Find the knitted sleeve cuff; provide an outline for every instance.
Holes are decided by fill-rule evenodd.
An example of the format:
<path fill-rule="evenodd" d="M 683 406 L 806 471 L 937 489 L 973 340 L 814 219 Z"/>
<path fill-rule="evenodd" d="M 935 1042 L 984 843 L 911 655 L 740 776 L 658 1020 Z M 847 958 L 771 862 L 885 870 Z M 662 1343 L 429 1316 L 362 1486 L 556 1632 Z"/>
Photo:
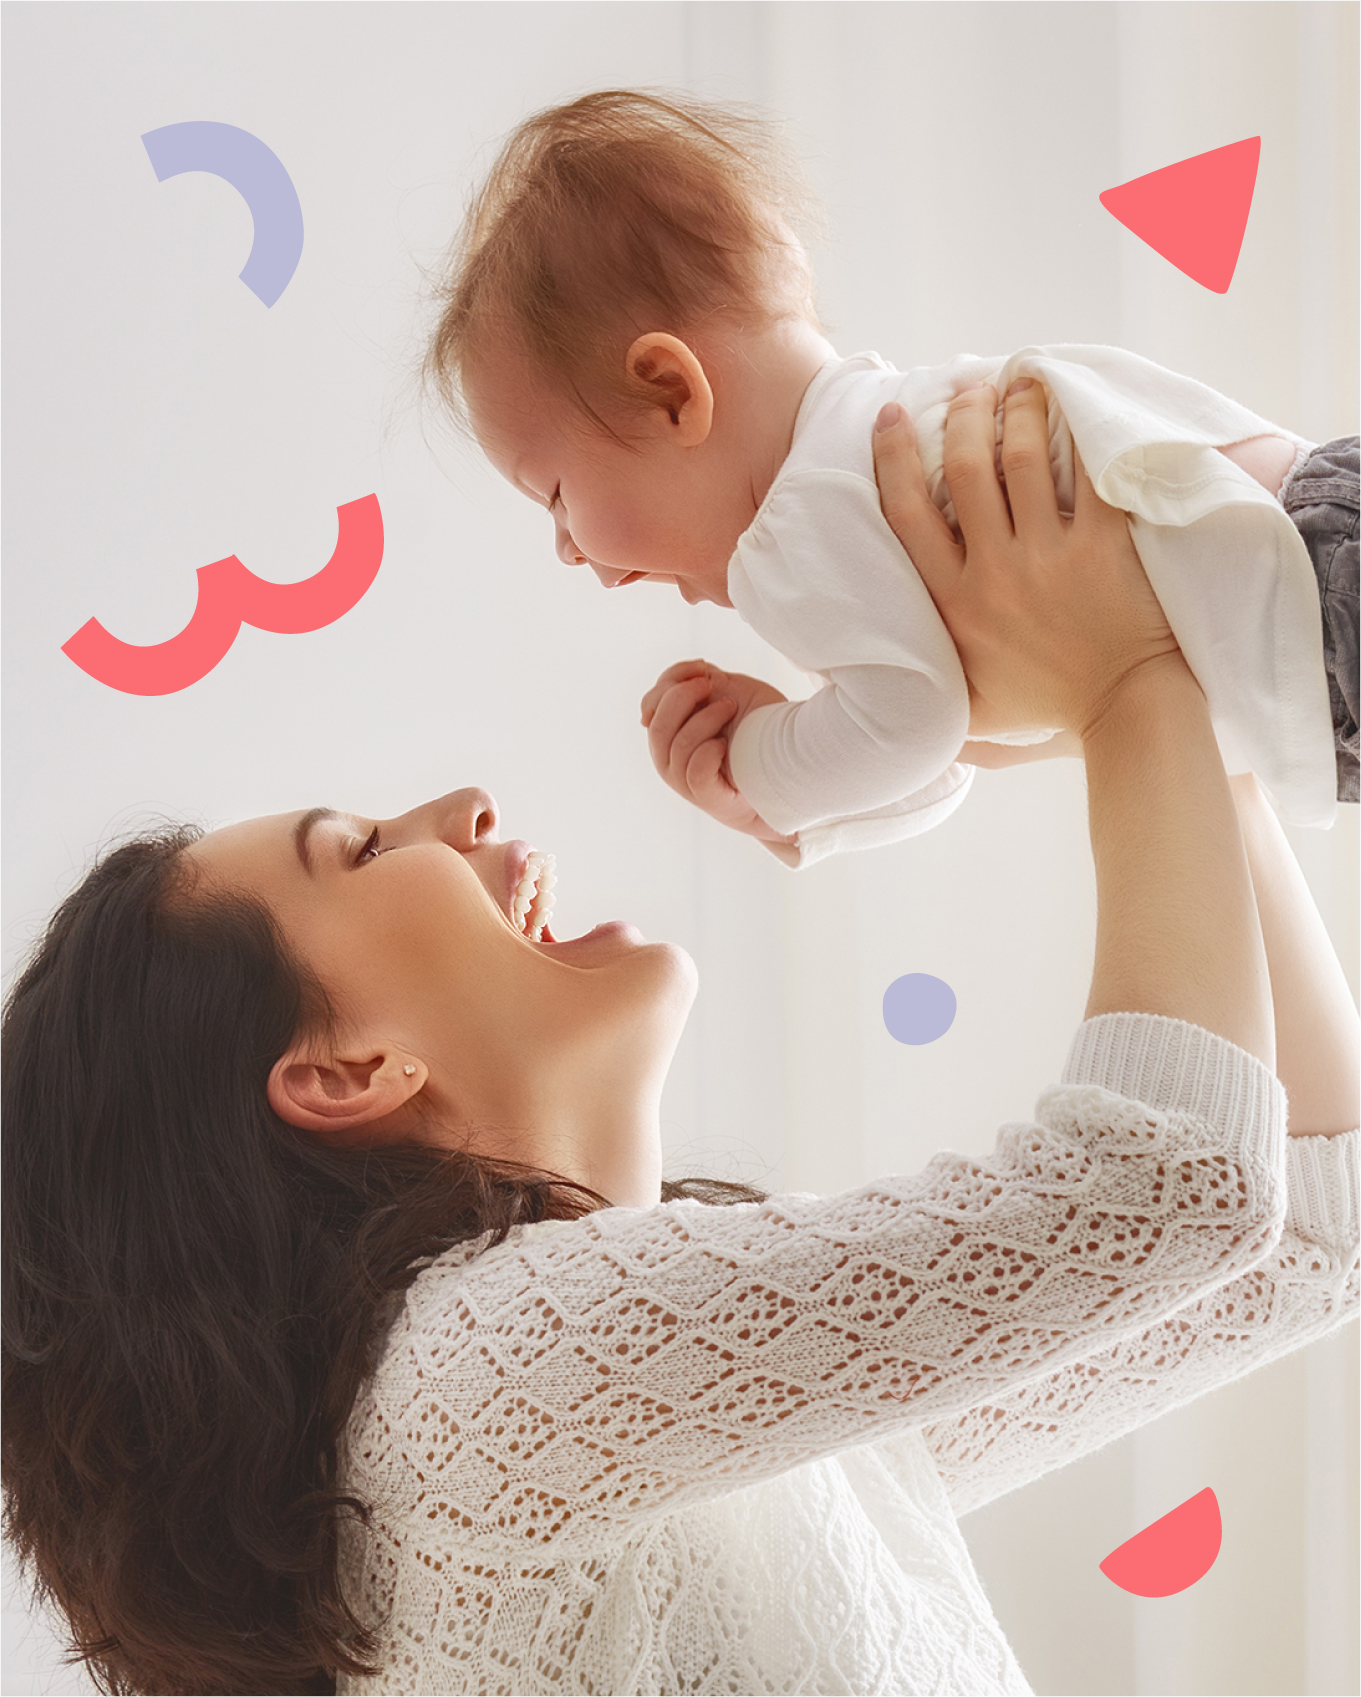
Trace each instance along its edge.
<path fill-rule="evenodd" d="M 1361 1173 L 1361 1131 L 1354 1130 L 1334 1136 L 1299 1136 L 1286 1138 L 1286 1160 L 1288 1193 L 1287 1226 L 1311 1241 L 1345 1244 L 1356 1243 L 1358 1231 L 1358 1178 Z"/>
<path fill-rule="evenodd" d="M 1280 1082 L 1264 1064 L 1232 1043 L 1197 1026 L 1164 1016 L 1114 1012 L 1085 1021 L 1076 1033 L 1063 1074 L 1064 1085 L 1094 1085 L 1157 1109 L 1179 1113 L 1217 1126 L 1244 1152 L 1271 1163 L 1278 1162 L 1286 1124 L 1286 1098 Z"/>

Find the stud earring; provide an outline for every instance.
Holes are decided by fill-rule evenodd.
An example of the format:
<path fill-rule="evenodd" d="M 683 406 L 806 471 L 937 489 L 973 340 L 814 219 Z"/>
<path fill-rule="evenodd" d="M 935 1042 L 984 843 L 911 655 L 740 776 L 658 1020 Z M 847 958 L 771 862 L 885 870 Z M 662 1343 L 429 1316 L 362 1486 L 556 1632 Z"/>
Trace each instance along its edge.
<path fill-rule="evenodd" d="M 408 1064 L 404 1066 L 404 1074 L 409 1077 L 414 1076 L 417 1070 L 416 1066 L 412 1064 Z"/>

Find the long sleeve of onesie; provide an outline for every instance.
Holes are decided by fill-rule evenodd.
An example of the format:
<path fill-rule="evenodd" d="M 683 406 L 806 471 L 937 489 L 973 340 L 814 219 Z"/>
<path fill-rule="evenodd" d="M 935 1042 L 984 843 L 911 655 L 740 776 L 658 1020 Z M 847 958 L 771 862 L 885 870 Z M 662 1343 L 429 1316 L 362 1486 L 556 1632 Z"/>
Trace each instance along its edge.
<path fill-rule="evenodd" d="M 1361 1164 L 1361 1131 L 1340 1136 L 1287 1138 L 1287 1213 L 1282 1239 L 1260 1264 L 1150 1328 L 945 1421 L 929 1423 L 922 1431 L 956 1514 L 977 1508 L 1135 1430 L 1150 1420 L 1322 1337 L 1356 1316 L 1361 1303 L 1358 1273 L 1358 1169 Z"/>
<path fill-rule="evenodd" d="M 775 647 L 804 670 L 822 675 L 825 686 L 806 701 L 759 708 L 747 715 L 731 738 L 728 762 L 735 786 L 771 826 L 786 834 L 876 811 L 911 817 L 910 798 L 937 784 L 955 760 L 968 733 L 969 695 L 957 652 L 925 586 L 883 518 L 874 482 L 842 470 L 809 470 L 786 475 L 742 539 L 729 571 L 729 591 L 736 609 Z M 948 790 L 962 800 L 962 767 Z"/>
<path fill-rule="evenodd" d="M 940 776 L 909 796 L 866 812 L 827 820 L 800 829 L 793 843 L 767 842 L 763 845 L 785 864 L 800 870 L 837 852 L 862 850 L 890 845 L 930 829 L 954 812 L 970 789 L 976 768 L 956 762 L 951 764 Z"/>

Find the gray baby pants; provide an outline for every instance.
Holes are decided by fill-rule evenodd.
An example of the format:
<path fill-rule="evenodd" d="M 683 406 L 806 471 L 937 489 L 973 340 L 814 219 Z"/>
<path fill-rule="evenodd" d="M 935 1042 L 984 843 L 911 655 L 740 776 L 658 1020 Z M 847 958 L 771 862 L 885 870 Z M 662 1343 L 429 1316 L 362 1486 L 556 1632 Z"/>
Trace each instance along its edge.
<path fill-rule="evenodd" d="M 1359 438 L 1340 438 L 1316 448 L 1285 483 L 1279 498 L 1307 545 L 1317 579 L 1322 611 L 1323 649 L 1334 723 L 1339 801 L 1358 802 L 1358 512 Z"/>

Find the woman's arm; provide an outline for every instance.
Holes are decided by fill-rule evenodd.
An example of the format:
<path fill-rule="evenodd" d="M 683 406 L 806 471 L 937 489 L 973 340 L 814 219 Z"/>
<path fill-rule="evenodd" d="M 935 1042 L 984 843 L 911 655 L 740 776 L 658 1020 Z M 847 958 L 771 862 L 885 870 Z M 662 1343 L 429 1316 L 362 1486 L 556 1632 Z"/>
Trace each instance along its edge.
<path fill-rule="evenodd" d="M 1243 832 L 1267 954 L 1275 1016 L 1276 1070 L 1288 1094 L 1290 1135 L 1331 1137 L 1356 1128 L 1361 1117 L 1361 1027 L 1347 981 L 1308 887 L 1279 822 L 1255 778 L 1248 774 L 1230 780 Z"/>
<path fill-rule="evenodd" d="M 1331 1333 L 1361 1309 L 1358 1218 L 1361 1134 L 1357 1129 L 1358 1018 L 1340 965 L 1281 827 L 1254 777 L 1247 775 L 1229 780 L 1242 824 L 1265 941 L 1276 1017 L 1277 1066 L 1289 1096 L 1291 1142 L 1287 1150 L 1287 1213 L 1282 1241 L 1260 1265 L 1148 1330 L 951 1420 L 929 1423 L 922 1431 L 957 1513 L 977 1508 L 1054 1470 L 1217 1388 Z"/>
<path fill-rule="evenodd" d="M 1160 1014 L 1202 1026 L 1271 1065 L 1274 1057 L 1273 1022 L 1265 955 L 1242 837 L 1203 695 L 1180 654 L 1130 540 L 1124 516 L 1100 503 L 1078 463 L 1074 519 L 1061 518 L 1049 468 L 1043 389 L 1013 389 L 1006 399 L 1002 456 L 1007 481 L 1005 497 L 994 474 L 995 392 L 986 385 L 956 399 L 945 426 L 945 469 L 965 543 L 957 543 L 927 492 L 906 412 L 897 406 L 875 436 L 875 457 L 886 518 L 910 554 L 955 641 L 969 681 L 974 723 L 1001 730 L 1050 723 L 1081 738 L 1087 763 L 1090 831 L 1097 878 L 1098 926 L 1088 1017 L 1119 1011 Z"/>
<path fill-rule="evenodd" d="M 921 1430 L 957 1515 L 982 1506 L 1134 1431 L 1145 1424 L 1333 1332 L 1361 1310 L 1361 1279 L 1358 1275 L 1358 1179 L 1361 1162 L 1361 1131 L 1340 1136 L 1295 1138 L 1287 1149 L 1287 1217 L 1281 1241 L 1262 1263 L 1156 1325 L 950 1420 L 927 1423 Z"/>
<path fill-rule="evenodd" d="M 1093 1088 L 1086 1079 L 1045 1092 L 1032 1123 L 1004 1126 L 988 1159 L 940 1153 L 922 1171 L 830 1197 L 787 1195 L 721 1208 L 687 1200 L 650 1208 L 605 1208 L 576 1220 L 518 1228 L 499 1246 L 461 1245 L 418 1275 L 361 1408 L 356 1457 L 376 1459 L 351 1482 L 421 1529 L 422 1549 L 451 1564 L 532 1524 L 541 1540 L 636 1524 L 912 1426 L 951 1421 L 1138 1334 L 1258 1265 L 1278 1240 L 1284 1199 L 1279 1154 L 1284 1118 L 1278 1086 L 1240 1049 L 1173 1021 L 1120 1016 L 1084 1026 L 1108 1029 L 1122 1070 L 1140 1089 Z"/>
<path fill-rule="evenodd" d="M 1098 906 L 1096 956 L 1086 1016 L 1121 1010 L 1160 1012 L 1212 1030 L 1274 1067 L 1273 1014 L 1265 951 L 1237 817 L 1204 697 L 1183 661 L 1165 672 L 1134 674 L 1084 737 L 1091 839 L 1096 870 Z"/>

